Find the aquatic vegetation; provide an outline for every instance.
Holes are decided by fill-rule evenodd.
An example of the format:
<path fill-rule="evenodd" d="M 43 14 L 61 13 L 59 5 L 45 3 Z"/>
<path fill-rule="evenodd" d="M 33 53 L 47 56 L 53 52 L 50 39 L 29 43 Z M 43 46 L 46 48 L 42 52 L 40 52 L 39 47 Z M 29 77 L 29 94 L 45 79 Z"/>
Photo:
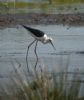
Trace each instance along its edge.
<path fill-rule="evenodd" d="M 78 73 L 79 73 L 78 71 L 74 73 L 72 71 L 72 75 L 70 72 L 63 72 L 55 73 L 56 72 L 49 73 L 41 70 L 40 73 L 35 71 L 31 73 L 27 73 L 30 75 L 28 76 L 25 72 L 25 71 L 20 69 L 21 66 L 20 63 L 18 67 L 14 67 L 15 72 L 15 76 L 10 75 L 11 82 L 14 84 L 6 84 L 6 86 L 4 87 L 0 86 L 0 90 L 1 90 L 2 87 L 2 91 L 0 91 L 0 95 L 0 100 L 83 100 L 84 97 L 79 98 L 80 87 L 82 82 L 80 78 Z M 26 74 L 25 75 L 23 79 L 22 73 Z M 70 80 L 70 74 L 72 78 Z M 68 67 L 68 62 L 67 65 Z M 67 71 L 67 67 L 66 70 Z"/>
<path fill-rule="evenodd" d="M 83 0 L 52 0 L 53 3 L 58 3 L 62 4 L 69 3 L 75 3 L 84 2 Z"/>
<path fill-rule="evenodd" d="M 65 10 L 63 11 L 67 12 L 71 9 L 72 12 L 75 12 L 73 10 L 74 8 L 76 12 L 79 8 L 79 11 L 83 10 L 81 9 L 83 2 L 84 1 L 74 0 L 49 0 L 53 2 L 51 3 L 46 2 L 42 3 L 38 3 L 30 2 L 32 3 L 28 2 L 11 2 L 3 3 L 5 2 L 0 2 L 0 6 L 1 10 L 0 8 L 0 13 L 22 13 L 26 12 L 24 13 L 32 12 L 45 13 L 58 12 L 59 14 L 59 11 L 60 13 L 59 8 L 62 12 L 64 8 Z"/>
<path fill-rule="evenodd" d="M 4 3 L 6 2 L 0 2 L 0 6 L 8 6 L 9 8 L 13 8 L 15 6 L 17 8 L 18 8 L 31 7 L 29 8 L 33 7 L 34 8 L 40 7 L 45 8 L 53 4 L 53 5 L 64 4 L 68 4 L 73 3 L 71 4 L 76 3 L 83 3 L 84 1 L 82 0 L 49 0 L 50 3 L 46 2 L 42 3 L 36 2 L 38 3 L 34 2 L 36 3 L 32 2 L 16 2 L 18 1 L 14 2 L 10 2 Z"/>
<path fill-rule="evenodd" d="M 13 8 L 15 6 L 17 8 L 32 7 L 34 7 L 32 8 L 36 7 L 34 8 L 42 6 L 44 7 L 49 5 L 46 3 L 41 4 L 37 3 L 32 3 L 20 2 L 16 2 L 14 5 L 14 2 L 8 2 L 8 6 L 11 8 Z"/>

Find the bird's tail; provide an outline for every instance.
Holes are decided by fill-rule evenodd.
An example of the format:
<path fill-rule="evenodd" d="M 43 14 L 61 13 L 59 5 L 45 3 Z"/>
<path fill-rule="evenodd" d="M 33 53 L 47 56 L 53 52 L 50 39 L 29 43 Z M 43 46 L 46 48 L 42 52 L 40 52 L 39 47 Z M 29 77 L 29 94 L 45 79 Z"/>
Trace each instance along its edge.
<path fill-rule="evenodd" d="M 25 29 L 33 33 L 33 31 L 34 29 L 25 25 L 22 25 Z"/>
<path fill-rule="evenodd" d="M 25 26 L 26 25 L 21 24 L 21 26 L 28 30 L 29 27 Z"/>

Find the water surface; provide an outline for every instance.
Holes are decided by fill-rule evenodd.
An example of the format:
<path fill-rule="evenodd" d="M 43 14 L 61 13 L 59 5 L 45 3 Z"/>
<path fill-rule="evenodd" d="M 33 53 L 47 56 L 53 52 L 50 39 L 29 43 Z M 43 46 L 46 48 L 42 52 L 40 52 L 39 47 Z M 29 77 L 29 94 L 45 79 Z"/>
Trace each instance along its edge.
<path fill-rule="evenodd" d="M 45 45 L 39 42 L 38 44 L 37 51 L 39 59 L 37 70 L 40 65 L 43 69 L 43 70 L 52 71 L 50 72 L 55 71 L 55 72 L 66 71 L 64 70 L 68 67 L 68 71 L 71 72 L 78 72 L 81 78 L 81 80 L 84 80 L 84 27 L 72 27 L 68 29 L 68 26 L 62 26 L 52 25 L 44 26 L 38 25 L 34 25 L 30 27 L 32 27 L 37 28 L 43 31 L 49 36 L 53 38 L 53 44 L 54 44 L 56 48 L 56 52 L 49 43 Z M 2 30 L 0 30 L 0 78 L 1 82 L 5 76 L 7 79 L 7 75 L 12 74 L 10 73 L 14 71 L 14 67 L 18 67 L 20 65 L 17 63 L 20 63 L 22 68 L 26 70 L 27 70 L 26 63 L 26 56 L 27 46 L 34 40 L 29 33 L 25 29 L 20 26 L 18 27 L 20 28 L 6 28 Z M 30 48 L 29 55 L 29 67 L 33 69 L 36 61 L 36 57 L 34 53 L 34 49 L 35 45 L 34 45 Z M 84 87 L 84 83 L 82 86 Z M 68 61 L 68 65 L 67 64 Z M 84 95 L 83 93 L 82 95 Z"/>
<path fill-rule="evenodd" d="M 47 44 L 45 45 L 39 42 L 38 45 L 37 49 L 39 57 L 52 58 L 56 58 L 60 55 L 64 56 L 63 57 L 68 55 L 76 57 L 76 58 L 76 60 L 80 58 L 82 61 L 83 59 L 83 54 L 80 54 L 81 51 L 84 51 L 84 27 L 72 27 L 69 29 L 66 28 L 69 26 L 62 27 L 64 26 L 51 25 L 45 26 L 41 26 L 37 25 L 39 26 L 30 26 L 32 27 L 40 29 L 46 33 L 48 33 L 46 34 L 53 38 L 53 42 L 56 48 L 56 52 L 55 49 L 54 51 L 51 45 L 49 44 Z M 0 57 L 1 63 L 7 60 L 8 61 L 10 62 L 9 58 L 10 59 L 18 58 L 17 59 L 19 60 L 20 59 L 25 61 L 26 52 L 28 44 L 30 44 L 33 40 L 33 39 L 29 33 L 23 28 L 21 26 L 18 28 L 7 28 L 3 30 L 0 30 Z M 35 58 L 34 51 L 33 53 L 34 48 L 34 44 L 29 52 L 30 53 L 30 57 L 31 57 Z M 79 52 L 78 54 L 76 53 Z M 77 57 L 75 56 L 79 56 Z M 81 62 L 80 64 L 82 64 Z M 4 67 L 5 69 L 5 66 Z"/>

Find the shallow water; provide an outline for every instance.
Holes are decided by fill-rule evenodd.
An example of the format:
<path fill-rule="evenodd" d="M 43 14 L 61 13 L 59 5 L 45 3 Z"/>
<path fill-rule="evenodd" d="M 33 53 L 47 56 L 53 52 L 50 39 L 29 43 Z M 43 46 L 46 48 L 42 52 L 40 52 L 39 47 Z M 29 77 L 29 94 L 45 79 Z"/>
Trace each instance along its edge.
<path fill-rule="evenodd" d="M 37 49 L 39 60 L 37 68 L 37 70 L 39 66 L 42 66 L 43 70 L 52 71 L 58 72 L 63 71 L 68 67 L 68 71 L 71 72 L 78 72 L 80 75 L 82 80 L 84 80 L 84 27 L 74 27 L 68 28 L 68 26 L 64 26 L 50 25 L 46 26 L 36 25 L 34 26 L 30 26 L 36 28 L 43 30 L 46 33 L 53 38 L 53 44 L 54 44 L 56 48 L 56 52 L 49 43 L 45 45 L 39 42 L 38 45 Z M 2 80 L 1 78 L 3 78 L 7 77 L 7 75 L 13 71 L 14 71 L 14 67 L 18 67 L 19 66 L 18 62 L 19 63 L 21 64 L 21 68 L 27 69 L 26 66 L 26 58 L 25 60 L 26 55 L 27 47 L 33 40 L 33 39 L 29 33 L 23 28 L 20 25 L 19 28 L 6 28 L 2 30 L 0 30 L 0 77 L 1 77 L 0 80 Z M 30 68 L 34 67 L 36 59 L 34 52 L 34 45 L 29 49 L 31 49 L 29 52 L 29 64 Z M 67 64 L 68 61 L 68 66 Z M 83 86 L 84 88 L 84 83 Z"/>
<path fill-rule="evenodd" d="M 47 44 L 45 45 L 39 42 L 38 45 L 37 50 L 39 58 L 46 59 L 46 58 L 50 60 L 51 58 L 56 59 L 54 58 L 58 59 L 63 56 L 64 58 L 65 60 L 65 58 L 70 56 L 72 58 L 77 60 L 74 60 L 74 61 L 78 61 L 77 62 L 76 64 L 81 66 L 83 67 L 83 59 L 84 55 L 80 53 L 84 51 L 84 27 L 70 27 L 72 28 L 68 29 L 67 30 L 68 26 L 63 27 L 63 26 L 50 25 L 46 26 L 41 26 L 37 25 L 39 26 L 33 26 L 31 27 L 37 28 L 42 30 L 46 33 L 53 38 L 53 42 L 56 48 L 56 52 L 55 49 L 54 51 L 51 45 L 49 44 Z M 33 39 L 29 33 L 28 35 L 28 33 L 25 29 L 20 26 L 18 27 L 20 28 L 8 28 L 1 30 L 0 31 L 0 62 L 2 63 L 0 63 L 3 67 L 2 62 L 10 62 L 10 59 L 15 59 L 20 60 L 18 59 L 25 61 L 26 52 L 28 44 L 32 42 L 33 40 Z M 34 51 L 33 53 L 34 46 L 32 46 L 31 50 L 29 52 L 30 57 L 33 58 L 31 57 L 35 58 Z M 71 61 L 72 62 L 73 62 L 73 60 Z M 5 66 L 4 67 L 5 69 Z"/>

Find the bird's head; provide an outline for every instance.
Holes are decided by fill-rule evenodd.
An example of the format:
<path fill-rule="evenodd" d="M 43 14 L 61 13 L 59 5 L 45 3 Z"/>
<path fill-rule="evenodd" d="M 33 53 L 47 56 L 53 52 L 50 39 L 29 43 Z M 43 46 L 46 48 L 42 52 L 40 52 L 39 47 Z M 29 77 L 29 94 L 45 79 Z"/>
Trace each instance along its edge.
<path fill-rule="evenodd" d="M 48 42 L 53 46 L 54 50 L 56 50 L 55 46 L 53 44 L 53 39 L 50 37 L 49 36 Z"/>

